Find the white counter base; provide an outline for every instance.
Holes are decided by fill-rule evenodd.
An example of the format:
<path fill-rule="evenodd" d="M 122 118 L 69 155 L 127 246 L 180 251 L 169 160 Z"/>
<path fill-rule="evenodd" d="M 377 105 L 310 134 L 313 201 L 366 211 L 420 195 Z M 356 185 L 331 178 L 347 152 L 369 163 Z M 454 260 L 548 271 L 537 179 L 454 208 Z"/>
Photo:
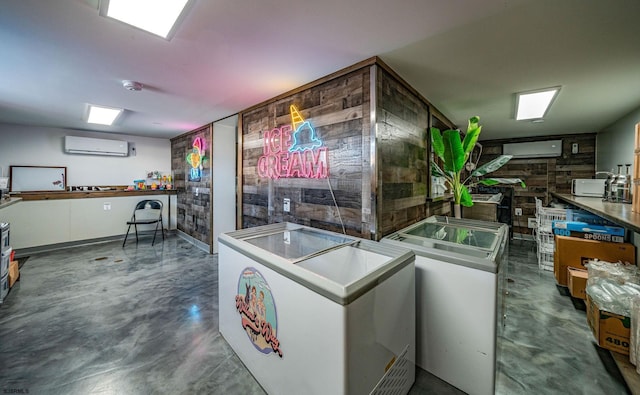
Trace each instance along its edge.
<path fill-rule="evenodd" d="M 177 210 L 172 210 L 170 218 L 168 210 L 168 200 L 173 199 L 171 205 L 175 207 L 175 195 L 139 195 L 98 198 L 45 200 L 23 200 L 19 203 L 5 208 L 0 211 L 0 222 L 11 222 L 11 243 L 14 249 L 30 248 L 119 236 L 123 236 L 127 230 L 126 221 L 129 220 L 136 204 L 143 199 L 160 199 L 163 203 L 163 217 L 165 229 L 175 229 L 176 217 Z M 153 225 L 140 230 L 153 229 Z"/>

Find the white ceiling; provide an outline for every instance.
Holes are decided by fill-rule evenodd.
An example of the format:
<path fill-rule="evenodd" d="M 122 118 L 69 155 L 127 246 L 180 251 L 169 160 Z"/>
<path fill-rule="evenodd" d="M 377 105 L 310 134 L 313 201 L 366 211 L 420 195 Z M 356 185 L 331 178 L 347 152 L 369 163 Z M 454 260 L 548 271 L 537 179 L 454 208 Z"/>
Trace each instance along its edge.
<path fill-rule="evenodd" d="M 322 0 L 196 0 L 170 42 L 98 15 L 98 0 L 1 0 L 0 5 L 0 122 L 170 138 L 236 113 L 248 107 L 377 54 L 449 118 L 463 128 L 469 116 L 480 115 L 483 126 L 482 139 L 600 131 L 640 105 L 640 0 Z M 513 118 L 514 92 L 558 85 L 563 87 L 544 123 L 516 122 Z M 117 125 L 111 127 L 87 125 L 83 120 L 86 102 L 127 109 Z M 125 79 L 136 80 L 146 85 L 141 92 L 126 91 L 120 82 Z"/>

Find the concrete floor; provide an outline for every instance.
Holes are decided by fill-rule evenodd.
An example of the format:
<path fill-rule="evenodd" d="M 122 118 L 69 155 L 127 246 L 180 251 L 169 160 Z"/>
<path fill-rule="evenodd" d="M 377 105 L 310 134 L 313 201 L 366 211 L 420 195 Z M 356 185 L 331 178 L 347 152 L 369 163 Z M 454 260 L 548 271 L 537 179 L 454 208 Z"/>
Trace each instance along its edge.
<path fill-rule="evenodd" d="M 67 394 L 260 394 L 264 392 L 218 332 L 217 257 L 209 255 L 174 235 L 152 247 L 144 238 L 138 245 L 131 243 L 124 248 L 117 241 L 32 255 L 21 269 L 21 278 L 0 308 L 0 393 Z M 552 273 L 538 270 L 534 242 L 511 241 L 508 271 L 510 293 L 507 299 L 508 318 L 501 343 L 496 394 L 624 394 L 628 391 L 608 353 L 595 346 L 584 312 L 557 288 Z M 411 394 L 458 394 L 462 392 L 418 368 Z"/>

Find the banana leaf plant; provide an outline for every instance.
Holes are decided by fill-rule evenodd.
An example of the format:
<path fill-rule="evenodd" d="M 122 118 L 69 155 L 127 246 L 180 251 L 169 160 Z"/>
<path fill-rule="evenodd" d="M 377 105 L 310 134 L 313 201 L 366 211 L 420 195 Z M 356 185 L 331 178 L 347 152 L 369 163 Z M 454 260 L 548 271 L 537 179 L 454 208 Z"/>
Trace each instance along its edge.
<path fill-rule="evenodd" d="M 454 199 L 454 211 L 456 217 L 460 218 L 460 205 L 468 207 L 473 205 L 472 198 L 468 188 L 480 184 L 490 186 L 501 184 L 519 184 L 525 189 L 525 183 L 519 178 L 479 178 L 495 171 L 508 162 L 513 157 L 509 155 L 502 155 L 479 167 L 475 168 L 477 162 L 470 166 L 470 174 L 463 179 L 462 172 L 465 168 L 478 139 L 482 128 L 479 124 L 479 116 L 469 118 L 468 128 L 463 140 L 459 130 L 447 130 L 441 133 L 438 128 L 431 128 L 431 139 L 434 153 L 442 160 L 444 169 L 440 168 L 433 160 L 431 163 L 432 175 L 444 178 L 448 189 L 452 192 Z"/>

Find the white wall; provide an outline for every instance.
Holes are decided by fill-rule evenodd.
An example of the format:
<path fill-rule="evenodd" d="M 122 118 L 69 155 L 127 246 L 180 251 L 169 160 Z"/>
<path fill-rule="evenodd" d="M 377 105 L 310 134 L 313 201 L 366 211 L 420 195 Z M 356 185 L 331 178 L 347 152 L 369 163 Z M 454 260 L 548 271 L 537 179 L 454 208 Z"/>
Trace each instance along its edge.
<path fill-rule="evenodd" d="M 41 166 L 67 166 L 67 185 L 88 186 L 111 185 L 132 185 L 134 179 L 145 179 L 147 171 L 159 171 L 164 174 L 171 174 L 171 145 L 169 139 L 139 137 L 135 136 L 54 128 L 0 124 L 0 165 L 4 176 L 9 176 L 9 166 L 14 165 Z M 69 154 L 64 153 L 64 139 L 66 135 L 122 140 L 135 144 L 136 156 L 120 157 Z"/>
<path fill-rule="evenodd" d="M 640 107 L 639 107 L 613 124 L 597 134 L 596 141 L 596 171 L 612 171 L 617 172 L 618 168 L 617 165 L 633 164 L 634 155 L 635 133 L 635 125 L 640 122 Z M 626 167 L 622 166 L 622 172 L 626 172 Z"/>
<path fill-rule="evenodd" d="M 132 185 L 134 179 L 145 179 L 147 171 L 159 171 L 166 175 L 171 173 L 171 145 L 169 139 L 150 138 L 127 135 L 8 124 L 0 124 L 0 164 L 4 176 L 8 176 L 10 165 L 43 166 L 67 166 L 67 185 L 85 186 Z M 126 228 L 125 223 L 129 218 L 136 202 L 149 196 L 134 196 L 102 199 L 98 198 L 82 199 L 20 202 L 0 211 L 0 220 L 11 223 L 11 241 L 15 248 L 23 248 L 125 234 Z M 122 140 L 135 144 L 136 156 L 120 157 L 70 154 L 64 153 L 64 139 L 66 135 Z M 162 199 L 168 207 L 166 199 L 170 198 L 172 207 L 171 218 L 165 212 L 165 228 L 175 229 L 176 219 L 176 197 L 163 195 Z M 111 203 L 111 211 L 102 210 L 105 202 Z"/>
<path fill-rule="evenodd" d="M 218 237 L 220 233 L 225 233 L 231 231 L 236 230 L 236 159 L 237 119 L 237 115 L 215 123 L 213 126 L 212 178 L 213 188 L 213 253 L 218 253 Z"/>

